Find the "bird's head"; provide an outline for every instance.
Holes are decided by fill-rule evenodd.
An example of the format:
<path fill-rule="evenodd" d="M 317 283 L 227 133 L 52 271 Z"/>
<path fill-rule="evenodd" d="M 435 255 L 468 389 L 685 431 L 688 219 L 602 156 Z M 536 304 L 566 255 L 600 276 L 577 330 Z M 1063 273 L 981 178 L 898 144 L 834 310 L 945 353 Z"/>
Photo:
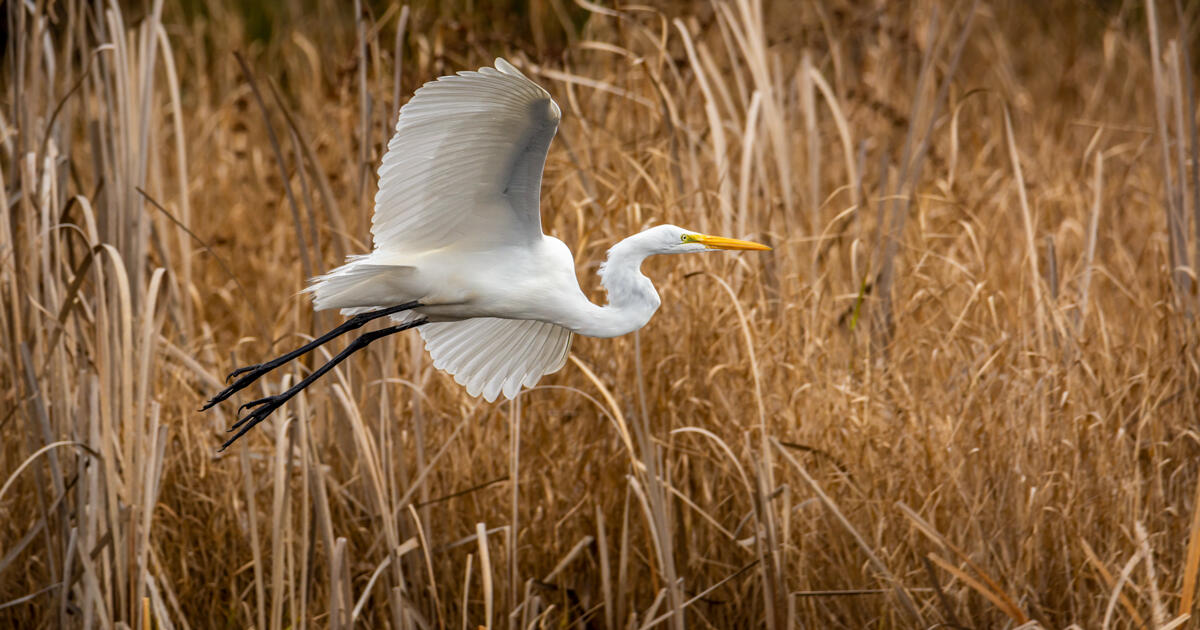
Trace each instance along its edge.
<path fill-rule="evenodd" d="M 704 234 L 667 224 L 653 227 L 642 233 L 647 240 L 647 244 L 655 254 L 670 254 L 689 253 L 720 250 L 772 250 L 769 246 L 754 242 Z"/>

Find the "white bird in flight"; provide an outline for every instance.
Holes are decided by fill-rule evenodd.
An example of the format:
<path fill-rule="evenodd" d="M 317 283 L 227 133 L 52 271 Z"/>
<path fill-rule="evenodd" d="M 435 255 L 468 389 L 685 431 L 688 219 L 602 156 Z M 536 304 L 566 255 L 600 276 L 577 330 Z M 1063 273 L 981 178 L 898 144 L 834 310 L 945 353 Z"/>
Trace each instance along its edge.
<path fill-rule="evenodd" d="M 573 334 L 597 337 L 621 336 L 644 326 L 660 305 L 660 297 L 639 266 L 650 255 L 726 250 L 769 250 L 764 244 L 702 234 L 671 225 L 658 225 L 620 241 L 610 249 L 599 271 L 609 302 L 603 307 L 590 302 L 578 285 L 572 253 L 564 242 L 542 232 L 539 203 L 542 173 L 551 140 L 557 131 L 561 111 L 548 92 L 499 57 L 495 65 L 440 78 L 422 86 L 400 110 L 396 130 L 381 164 L 372 225 L 374 250 L 314 279 L 308 289 L 317 310 L 337 308 L 352 318 L 309 344 L 267 362 L 237 369 L 228 378 L 241 377 L 205 404 L 206 410 L 246 387 L 266 373 L 371 320 L 391 316 L 395 325 L 358 336 L 345 350 L 285 392 L 246 403 L 238 410 L 251 409 L 229 429 L 238 432 L 222 446 L 223 450 L 284 403 L 350 355 L 378 338 L 417 327 L 436 367 L 453 375 L 469 394 L 493 401 L 501 394 L 509 399 L 564 366 Z"/>

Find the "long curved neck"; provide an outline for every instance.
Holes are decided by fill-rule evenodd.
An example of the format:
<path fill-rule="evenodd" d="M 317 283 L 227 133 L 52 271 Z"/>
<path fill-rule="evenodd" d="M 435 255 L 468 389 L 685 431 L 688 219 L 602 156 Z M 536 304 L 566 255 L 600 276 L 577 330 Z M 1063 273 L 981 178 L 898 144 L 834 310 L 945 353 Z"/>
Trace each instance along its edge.
<path fill-rule="evenodd" d="M 638 234 L 620 241 L 609 250 L 607 259 L 600 268 L 601 283 L 608 293 L 608 304 L 602 307 L 589 302 L 576 313 L 576 320 L 570 328 L 578 334 L 595 337 L 615 337 L 635 331 L 646 324 L 661 304 L 660 299 L 651 282 L 639 269 L 644 259 L 652 253 Z"/>

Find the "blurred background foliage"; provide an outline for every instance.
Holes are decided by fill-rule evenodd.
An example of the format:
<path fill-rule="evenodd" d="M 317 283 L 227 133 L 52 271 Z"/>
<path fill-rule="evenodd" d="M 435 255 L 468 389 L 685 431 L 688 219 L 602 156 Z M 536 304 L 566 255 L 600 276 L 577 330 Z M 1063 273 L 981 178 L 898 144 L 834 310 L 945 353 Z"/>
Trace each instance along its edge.
<path fill-rule="evenodd" d="M 1198 299 L 1200 185 L 1194 95 L 1198 4 L 1175 1 L 660 2 L 630 5 L 567 0 L 411 2 L 277 1 L 4 2 L 0 164 L 0 625 L 15 627 L 770 627 L 1185 627 L 1200 570 Z M 616 340 L 576 339 L 569 365 L 513 404 L 482 404 L 430 366 L 417 337 L 390 339 L 340 368 L 229 452 L 216 453 L 236 409 L 194 412 L 233 367 L 270 356 L 334 325 L 298 293 L 308 278 L 367 248 L 376 170 L 400 106 L 420 83 L 505 56 L 547 88 L 565 112 L 544 177 L 543 226 L 573 247 L 583 290 L 602 301 L 594 271 L 611 243 L 650 224 L 668 222 L 772 243 L 771 256 L 647 261 L 664 306 L 645 331 Z M 262 384 L 270 392 L 313 367 L 304 363 Z"/>

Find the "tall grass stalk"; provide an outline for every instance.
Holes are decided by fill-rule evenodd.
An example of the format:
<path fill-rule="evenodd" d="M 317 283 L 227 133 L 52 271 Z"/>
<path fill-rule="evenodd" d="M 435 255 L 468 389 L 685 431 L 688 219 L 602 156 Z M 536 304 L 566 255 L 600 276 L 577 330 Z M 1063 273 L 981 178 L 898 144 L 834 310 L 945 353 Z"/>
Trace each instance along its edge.
<path fill-rule="evenodd" d="M 137 628 L 750 627 L 1184 627 L 1195 610 L 1200 554 L 1196 263 L 1200 234 L 1191 6 L 1179 1 L 1025 7 L 932 0 L 864 6 L 729 0 L 623 5 L 543 0 L 515 14 L 487 2 L 132 3 L 67 1 L 6 3 L 0 128 L 0 626 Z M 307 277 L 368 249 L 375 169 L 401 106 L 416 87 L 444 72 L 482 67 L 501 54 L 547 88 L 565 112 L 543 178 L 543 228 L 571 245 L 584 291 L 603 301 L 595 269 L 612 243 L 662 221 L 772 243 L 767 256 L 662 257 L 645 262 L 664 304 L 647 327 L 625 339 L 576 339 L 567 366 L 507 406 L 475 400 L 430 364 L 419 336 L 390 340 L 342 365 L 228 452 L 217 452 L 236 405 L 195 413 L 231 369 L 301 343 L 336 320 L 297 295 Z M 303 361 L 267 378 L 259 392 L 276 392 L 311 369 Z"/>

